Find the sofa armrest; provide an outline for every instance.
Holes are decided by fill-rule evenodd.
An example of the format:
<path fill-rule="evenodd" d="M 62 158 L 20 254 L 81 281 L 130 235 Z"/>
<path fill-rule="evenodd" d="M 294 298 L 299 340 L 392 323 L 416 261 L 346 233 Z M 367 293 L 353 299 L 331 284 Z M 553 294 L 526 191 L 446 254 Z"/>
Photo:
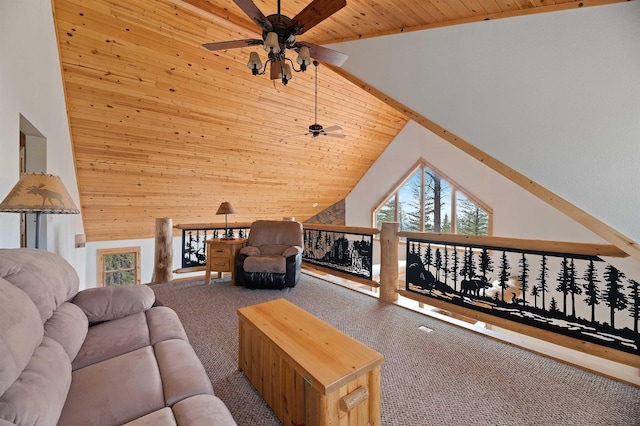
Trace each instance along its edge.
<path fill-rule="evenodd" d="M 77 293 L 72 302 L 82 309 L 88 319 L 90 324 L 100 322 L 107 321 L 127 316 L 148 310 L 155 303 L 155 294 L 147 285 L 137 285 L 135 286 L 112 286 L 87 289 Z"/>
<path fill-rule="evenodd" d="M 291 246 L 284 250 L 283 254 L 282 254 L 284 257 L 295 256 L 299 254 L 302 254 L 303 250 L 302 247 L 298 246 Z"/>

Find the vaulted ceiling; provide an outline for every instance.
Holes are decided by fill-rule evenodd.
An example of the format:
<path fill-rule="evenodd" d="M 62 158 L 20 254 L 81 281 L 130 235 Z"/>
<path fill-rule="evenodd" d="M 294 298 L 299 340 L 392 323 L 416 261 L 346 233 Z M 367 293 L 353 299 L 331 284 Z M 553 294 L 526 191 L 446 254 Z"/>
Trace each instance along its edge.
<path fill-rule="evenodd" d="M 314 121 L 314 70 L 296 74 L 286 87 L 266 76 L 252 76 L 246 65 L 250 51 L 264 52 L 258 47 L 211 52 L 202 47 L 203 43 L 260 37 L 258 28 L 232 0 L 52 0 L 85 230 L 88 241 L 153 237 L 155 217 L 173 217 L 174 224 L 220 222 L 214 213 L 221 201 L 231 201 L 239 212 L 231 221 L 293 216 L 303 221 L 345 197 L 406 123 L 409 118 L 320 63 L 318 70 L 318 122 L 326 127 L 340 125 L 345 139 L 321 136 L 312 143 L 305 131 Z M 589 2 L 555 0 L 348 0 L 348 5 L 298 38 L 304 41 L 323 44 L 474 21 L 579 7 Z M 310 2 L 305 0 L 284 0 L 281 6 L 283 15 L 294 16 Z M 266 16 L 276 12 L 276 0 L 254 0 L 255 4 Z"/>

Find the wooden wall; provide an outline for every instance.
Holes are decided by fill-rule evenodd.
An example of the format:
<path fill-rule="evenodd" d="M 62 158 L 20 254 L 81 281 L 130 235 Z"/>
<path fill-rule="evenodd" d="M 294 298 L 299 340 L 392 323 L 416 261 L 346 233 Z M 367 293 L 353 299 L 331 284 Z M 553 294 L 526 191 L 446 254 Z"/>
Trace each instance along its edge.
<path fill-rule="evenodd" d="M 345 197 L 407 121 L 406 117 L 320 64 L 319 74 L 318 122 L 324 126 L 341 125 L 346 139 L 323 137 L 311 145 L 308 136 L 301 136 L 314 119 L 314 91 L 313 72 L 297 73 L 286 88 L 264 76 L 253 77 L 245 65 L 251 48 L 212 53 L 201 47 L 204 42 L 256 37 L 251 32 L 241 33 L 238 28 L 164 1 L 138 0 L 134 2 L 122 0 L 54 0 L 53 4 L 74 153 L 87 241 L 145 238 L 153 237 L 155 217 L 172 217 L 175 223 L 224 222 L 224 218 L 214 216 L 221 201 L 232 201 L 238 212 L 230 222 L 290 216 L 305 220 Z"/>

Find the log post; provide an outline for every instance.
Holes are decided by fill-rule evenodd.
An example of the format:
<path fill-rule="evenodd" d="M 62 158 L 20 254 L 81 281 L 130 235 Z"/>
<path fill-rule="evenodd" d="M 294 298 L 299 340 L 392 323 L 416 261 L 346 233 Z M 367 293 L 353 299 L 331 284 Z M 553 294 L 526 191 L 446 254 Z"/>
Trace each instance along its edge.
<path fill-rule="evenodd" d="M 389 302 L 394 302 L 398 300 L 398 258 L 398 249 L 399 239 L 398 234 L 399 224 L 396 222 L 383 222 L 380 236 L 381 252 L 380 287 L 380 299 Z"/>
<path fill-rule="evenodd" d="M 173 231 L 171 218 L 155 218 L 155 249 L 154 270 L 152 279 L 152 283 L 162 283 L 170 281 L 174 278 L 172 270 L 173 264 Z"/>

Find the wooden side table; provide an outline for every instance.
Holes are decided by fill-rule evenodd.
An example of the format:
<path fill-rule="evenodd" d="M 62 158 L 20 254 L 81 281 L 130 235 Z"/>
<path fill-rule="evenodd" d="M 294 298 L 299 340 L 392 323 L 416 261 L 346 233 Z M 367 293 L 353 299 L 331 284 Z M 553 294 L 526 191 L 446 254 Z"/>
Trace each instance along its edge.
<path fill-rule="evenodd" d="M 205 284 L 209 284 L 212 270 L 218 272 L 218 278 L 221 278 L 223 272 L 230 272 L 232 284 L 235 285 L 234 273 L 235 258 L 240 249 L 246 244 L 246 238 L 226 239 L 210 239 L 205 241 L 206 245 L 206 267 Z"/>

